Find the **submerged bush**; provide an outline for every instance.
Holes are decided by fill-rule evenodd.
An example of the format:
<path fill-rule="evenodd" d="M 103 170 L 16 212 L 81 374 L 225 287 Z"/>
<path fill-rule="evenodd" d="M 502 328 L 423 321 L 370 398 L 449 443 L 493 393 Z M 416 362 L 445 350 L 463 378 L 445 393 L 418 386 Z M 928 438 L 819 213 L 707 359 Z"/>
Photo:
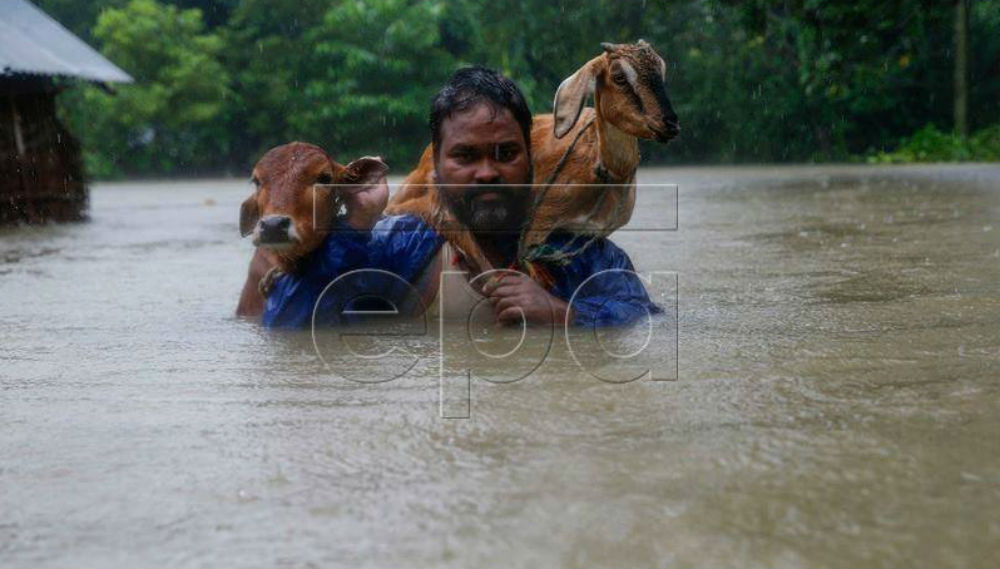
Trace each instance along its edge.
<path fill-rule="evenodd" d="M 1000 161 L 1000 124 L 980 130 L 966 139 L 954 133 L 943 133 L 933 125 L 928 125 L 909 137 L 903 139 L 897 149 L 892 152 L 880 152 L 868 157 L 868 163 L 952 162 L 957 161 Z"/>
<path fill-rule="evenodd" d="M 1000 124 L 977 131 L 970 139 L 970 146 L 974 160 L 985 161 L 1000 161 Z"/>

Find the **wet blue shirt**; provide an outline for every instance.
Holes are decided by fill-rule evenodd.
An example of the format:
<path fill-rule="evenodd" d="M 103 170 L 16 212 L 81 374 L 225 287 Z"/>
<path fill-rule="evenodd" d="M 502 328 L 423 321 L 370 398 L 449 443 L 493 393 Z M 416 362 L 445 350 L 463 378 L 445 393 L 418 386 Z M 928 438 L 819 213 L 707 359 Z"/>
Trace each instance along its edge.
<path fill-rule="evenodd" d="M 444 243 L 444 238 L 416 215 L 383 216 L 370 231 L 357 231 L 341 223 L 302 264 L 302 269 L 295 274 L 284 274 L 276 279 L 266 302 L 262 322 L 267 327 L 305 327 L 312 323 L 315 310 L 316 323 L 323 325 L 336 324 L 368 310 L 408 310 L 420 296 L 413 285 Z M 650 299 L 629 258 L 622 250 L 606 239 L 598 239 L 566 265 L 548 267 L 554 281 L 548 292 L 564 301 L 571 302 L 574 312 L 574 325 L 604 326 L 626 324 L 661 311 Z M 569 241 L 573 236 L 555 233 L 547 242 L 557 248 Z"/>

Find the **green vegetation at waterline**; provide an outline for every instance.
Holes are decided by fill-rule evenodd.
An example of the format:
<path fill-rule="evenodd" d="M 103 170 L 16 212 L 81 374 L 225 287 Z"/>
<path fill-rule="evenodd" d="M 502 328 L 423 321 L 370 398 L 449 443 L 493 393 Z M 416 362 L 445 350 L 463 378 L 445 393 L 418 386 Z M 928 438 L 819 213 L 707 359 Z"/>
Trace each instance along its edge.
<path fill-rule="evenodd" d="M 874 161 L 997 159 L 995 125 L 1000 124 L 1000 0 L 971 0 L 963 20 L 956 20 L 956 2 L 921 0 L 822 2 L 811 0 L 703 0 L 665 1 L 463 0 L 95 0 L 83 9 L 70 0 L 40 0 L 39 5 L 134 76 L 137 81 L 112 95 L 94 86 L 69 89 L 61 98 L 64 114 L 84 144 L 87 167 L 94 177 L 189 175 L 226 172 L 242 175 L 262 152 L 273 145 L 296 139 L 317 142 L 342 161 L 364 154 L 383 154 L 397 174 L 408 171 L 429 139 L 426 115 L 430 97 L 455 67 L 476 62 L 500 68 L 520 83 L 536 113 L 548 112 L 558 83 L 599 51 L 599 42 L 649 41 L 668 59 L 670 95 L 684 127 L 681 138 L 670 145 L 643 144 L 646 163 L 833 161 L 868 155 Z M 967 62 L 955 56 L 960 35 L 969 46 Z M 961 115 L 971 136 L 950 135 Z"/>
<path fill-rule="evenodd" d="M 981 130 L 968 137 L 948 132 L 942 132 L 932 125 L 928 125 L 913 135 L 902 140 L 897 149 L 891 152 L 880 152 L 868 157 L 868 162 L 875 163 L 949 162 L 954 161 L 1000 161 L 1000 125 L 995 125 Z"/>

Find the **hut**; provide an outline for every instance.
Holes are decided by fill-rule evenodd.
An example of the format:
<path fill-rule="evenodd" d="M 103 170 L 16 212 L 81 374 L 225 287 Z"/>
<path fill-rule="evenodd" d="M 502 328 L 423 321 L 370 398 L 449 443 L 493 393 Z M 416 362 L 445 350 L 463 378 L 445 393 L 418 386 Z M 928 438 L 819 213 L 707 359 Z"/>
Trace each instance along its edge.
<path fill-rule="evenodd" d="M 68 80 L 78 79 L 103 85 L 132 82 L 132 78 L 27 0 L 0 0 L 0 224 L 18 222 L 68 221 L 81 219 L 86 213 L 88 197 L 78 142 L 59 120 L 56 113 L 56 96 Z"/>

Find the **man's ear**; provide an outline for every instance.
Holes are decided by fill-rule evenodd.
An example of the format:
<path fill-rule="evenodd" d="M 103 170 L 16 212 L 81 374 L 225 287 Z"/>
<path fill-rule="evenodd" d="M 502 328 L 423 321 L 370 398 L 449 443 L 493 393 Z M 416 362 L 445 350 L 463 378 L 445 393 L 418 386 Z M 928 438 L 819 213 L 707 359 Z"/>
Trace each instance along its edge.
<path fill-rule="evenodd" d="M 358 184 L 363 185 L 372 184 L 376 182 L 385 175 L 389 168 L 380 156 L 364 156 L 353 161 L 346 165 L 342 174 L 342 183 Z"/>
<path fill-rule="evenodd" d="M 241 236 L 245 237 L 251 234 L 258 222 L 260 215 L 256 199 L 256 193 L 248 198 L 242 203 L 240 211 L 240 218 L 239 223 Z"/>
<path fill-rule="evenodd" d="M 561 138 L 569 132 L 578 120 L 588 95 L 593 93 L 595 81 L 593 60 L 586 64 L 561 83 L 556 92 L 553 106 L 554 120 L 554 133 L 557 138 Z"/>

